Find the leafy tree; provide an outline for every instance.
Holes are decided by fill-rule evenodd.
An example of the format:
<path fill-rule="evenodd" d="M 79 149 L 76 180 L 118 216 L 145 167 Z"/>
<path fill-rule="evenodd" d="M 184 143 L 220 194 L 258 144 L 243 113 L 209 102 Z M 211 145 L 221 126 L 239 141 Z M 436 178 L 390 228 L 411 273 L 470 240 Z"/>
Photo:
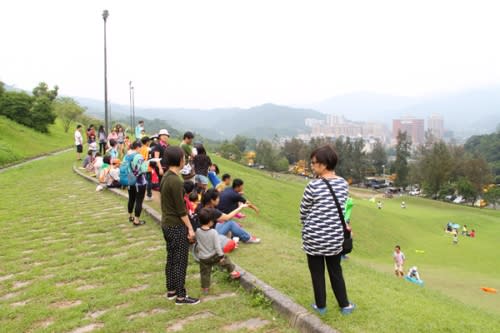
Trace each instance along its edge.
<path fill-rule="evenodd" d="M 418 164 L 421 175 L 424 191 L 429 194 L 434 195 L 438 194 L 440 191 L 442 186 L 449 180 L 449 176 L 453 167 L 452 158 L 445 143 L 441 141 L 432 144 L 431 148 L 423 148 L 420 150 L 422 155 Z"/>
<path fill-rule="evenodd" d="M 0 83 L 0 99 L 2 95 L 5 91 L 5 86 L 3 82 L 1 80 Z"/>
<path fill-rule="evenodd" d="M 237 146 L 227 141 L 224 141 L 222 145 L 221 145 L 219 149 L 220 149 L 221 156 L 227 159 L 232 159 L 238 161 L 241 159 L 241 153 Z"/>
<path fill-rule="evenodd" d="M 282 150 L 284 155 L 287 159 L 290 164 L 295 163 L 300 160 L 304 160 L 308 158 L 308 148 L 306 144 L 301 140 L 293 137 L 290 141 L 285 141 L 284 145 Z"/>
<path fill-rule="evenodd" d="M 244 136 L 238 135 L 233 138 L 232 143 L 233 144 L 236 146 L 241 153 L 246 152 L 244 151 L 248 148 L 247 147 L 248 138 Z"/>
<path fill-rule="evenodd" d="M 383 170 L 385 165 L 386 167 L 388 164 L 387 154 L 383 145 L 381 141 L 377 140 L 372 151 L 369 155 L 369 158 L 373 166 L 378 174 L 382 174 L 384 170 Z"/>
<path fill-rule="evenodd" d="M 406 187 L 408 184 L 408 175 L 409 171 L 408 160 L 411 155 L 410 151 L 411 147 L 411 140 L 408 136 L 406 132 L 399 131 L 397 136 L 396 155 L 396 159 L 394 163 L 394 170 L 397 176 L 395 181 L 395 185 L 401 187 Z"/>
<path fill-rule="evenodd" d="M 465 161 L 464 165 L 465 177 L 472 185 L 477 193 L 481 193 L 484 186 L 491 183 L 493 179 L 493 177 L 491 173 L 491 169 L 487 162 L 483 158 L 479 157 L 475 157 Z"/>
<path fill-rule="evenodd" d="M 51 90 L 49 90 L 48 84 L 44 82 L 40 82 L 37 87 L 34 88 L 32 92 L 34 97 L 36 98 L 41 97 L 47 97 L 51 102 L 55 100 L 58 94 L 58 89 L 59 89 L 57 85 Z"/>
<path fill-rule="evenodd" d="M 500 203 L 500 187 L 496 187 L 496 186 L 488 189 L 483 195 L 484 199 L 488 201 L 491 204 L 493 204 L 495 209 L 497 204 Z"/>
<path fill-rule="evenodd" d="M 67 97 L 60 97 L 55 100 L 54 105 L 54 111 L 58 118 L 62 120 L 64 131 L 67 133 L 70 127 L 71 123 L 75 122 L 85 113 L 85 109 L 78 104 L 74 99 Z"/>
<path fill-rule="evenodd" d="M 30 113 L 32 123 L 31 127 L 38 131 L 46 133 L 48 130 L 48 125 L 54 123 L 56 117 L 52 110 L 52 101 L 48 97 L 44 96 L 39 97 L 34 99 Z"/>
<path fill-rule="evenodd" d="M 363 151 L 364 147 L 364 139 L 357 139 L 351 142 L 350 155 L 349 157 L 351 161 L 352 168 L 350 171 L 349 175 L 352 179 L 354 183 L 358 183 L 363 181 L 368 164 L 368 160 L 365 152 Z"/>
<path fill-rule="evenodd" d="M 0 99 L 0 114 L 1 114 L 19 123 L 29 127 L 32 127 L 31 109 L 33 101 L 33 97 L 23 92 L 8 91 L 3 93 Z"/>
<path fill-rule="evenodd" d="M 462 196 L 466 201 L 472 201 L 472 205 L 474 203 L 474 199 L 475 199 L 478 193 L 477 191 L 471 183 L 467 180 L 468 179 L 461 177 L 457 183 L 457 190 L 458 194 Z"/>
<path fill-rule="evenodd" d="M 256 152 L 256 162 L 264 166 L 268 169 L 272 171 L 287 171 L 289 166 L 288 161 L 285 156 L 281 155 L 279 151 L 273 147 L 272 143 L 266 140 L 262 140 L 257 143 Z"/>

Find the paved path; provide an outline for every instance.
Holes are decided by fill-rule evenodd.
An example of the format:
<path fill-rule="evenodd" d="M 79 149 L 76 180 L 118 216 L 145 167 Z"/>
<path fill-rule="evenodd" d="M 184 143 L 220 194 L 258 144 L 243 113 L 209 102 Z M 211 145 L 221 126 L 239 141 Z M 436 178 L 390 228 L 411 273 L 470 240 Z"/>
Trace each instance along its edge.
<path fill-rule="evenodd" d="M 144 227 L 134 227 L 128 222 L 124 200 L 107 192 L 95 192 L 95 186 L 71 172 L 72 154 L 61 154 L 47 159 L 32 161 L 4 171 L 0 175 L 0 187 L 2 194 L 0 205 L 0 303 L 0 332 L 88 332 L 95 331 L 118 332 L 226 332 L 248 330 L 255 332 L 296 332 L 273 310 L 260 299 L 241 290 L 239 284 L 229 281 L 225 274 L 215 273 L 211 294 L 199 305 L 179 307 L 164 298 L 164 275 L 165 245 L 159 228 L 150 218 Z M 191 264 L 188 269 L 187 289 L 194 296 L 199 296 L 199 278 L 197 265 Z"/>

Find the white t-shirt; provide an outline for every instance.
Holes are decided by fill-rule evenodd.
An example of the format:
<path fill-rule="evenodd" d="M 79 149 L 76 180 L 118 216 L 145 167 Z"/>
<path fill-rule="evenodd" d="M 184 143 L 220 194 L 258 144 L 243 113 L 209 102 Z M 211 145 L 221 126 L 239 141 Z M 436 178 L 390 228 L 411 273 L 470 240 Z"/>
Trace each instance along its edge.
<path fill-rule="evenodd" d="M 79 130 L 76 130 L 74 134 L 75 144 L 76 145 L 82 145 L 83 141 L 83 139 L 81 134 Z"/>

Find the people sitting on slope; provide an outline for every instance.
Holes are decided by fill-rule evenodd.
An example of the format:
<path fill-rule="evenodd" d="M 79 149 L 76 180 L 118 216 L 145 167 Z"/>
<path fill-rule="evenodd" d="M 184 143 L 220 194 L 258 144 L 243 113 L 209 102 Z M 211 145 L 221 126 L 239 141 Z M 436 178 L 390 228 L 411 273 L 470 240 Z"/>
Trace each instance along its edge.
<path fill-rule="evenodd" d="M 216 223 L 215 228 L 219 234 L 224 235 L 231 233 L 231 237 L 238 237 L 238 239 L 245 243 L 260 243 L 260 239 L 252 236 L 239 225 L 239 224 L 232 220 L 242 209 L 249 207 L 248 203 L 243 203 L 228 213 L 225 213 L 218 209 L 214 209 L 215 219 Z M 201 204 L 199 209 L 204 208 L 217 208 L 220 203 L 219 192 L 214 189 L 209 189 L 203 195 Z"/>

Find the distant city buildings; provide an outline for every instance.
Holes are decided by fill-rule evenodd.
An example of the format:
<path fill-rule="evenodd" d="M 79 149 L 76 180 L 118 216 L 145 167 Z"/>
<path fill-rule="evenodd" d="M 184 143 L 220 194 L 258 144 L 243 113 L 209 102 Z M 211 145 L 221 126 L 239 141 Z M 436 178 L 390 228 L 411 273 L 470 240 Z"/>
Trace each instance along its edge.
<path fill-rule="evenodd" d="M 309 139 L 312 137 L 331 137 L 335 138 L 340 137 L 345 137 L 369 139 L 377 139 L 385 143 L 388 132 L 387 129 L 382 123 L 364 122 L 355 122 L 347 120 L 342 115 L 328 114 L 325 122 L 313 122 L 309 119 L 306 120 L 306 125 L 311 124 L 312 131 L 310 135 L 302 135 L 304 139 Z"/>
<path fill-rule="evenodd" d="M 433 114 L 428 118 L 427 125 L 428 131 L 434 138 L 438 140 L 442 140 L 444 137 L 444 121 L 442 116 L 437 114 Z"/>
<path fill-rule="evenodd" d="M 425 134 L 426 134 L 424 123 L 424 119 L 418 119 L 408 116 L 401 119 L 393 119 L 393 144 L 397 143 L 397 136 L 399 131 L 407 133 L 410 137 L 412 142 L 412 146 L 415 147 L 425 143 L 426 138 Z M 444 126 L 444 121 L 442 116 L 438 114 L 432 114 L 427 120 L 427 133 L 432 136 L 432 140 L 442 140 L 446 138 Z"/>
<path fill-rule="evenodd" d="M 412 145 L 416 146 L 424 143 L 425 138 L 424 123 L 424 119 L 416 119 L 408 116 L 402 119 L 393 119 L 393 136 L 394 144 L 397 140 L 397 136 L 399 132 L 406 132 L 411 139 Z"/>

